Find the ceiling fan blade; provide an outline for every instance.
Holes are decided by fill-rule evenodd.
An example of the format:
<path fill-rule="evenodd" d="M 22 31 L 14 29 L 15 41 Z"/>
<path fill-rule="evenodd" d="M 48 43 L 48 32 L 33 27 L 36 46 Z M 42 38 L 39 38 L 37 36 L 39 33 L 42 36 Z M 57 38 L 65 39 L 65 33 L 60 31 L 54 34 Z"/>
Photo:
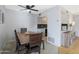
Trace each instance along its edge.
<path fill-rule="evenodd" d="M 21 5 L 18 5 L 20 7 L 25 8 L 27 8 Z"/>
<path fill-rule="evenodd" d="M 29 9 L 29 10 L 38 11 L 38 10 L 33 9 Z"/>
<path fill-rule="evenodd" d="M 35 5 L 32 5 L 31 8 L 35 7 Z"/>

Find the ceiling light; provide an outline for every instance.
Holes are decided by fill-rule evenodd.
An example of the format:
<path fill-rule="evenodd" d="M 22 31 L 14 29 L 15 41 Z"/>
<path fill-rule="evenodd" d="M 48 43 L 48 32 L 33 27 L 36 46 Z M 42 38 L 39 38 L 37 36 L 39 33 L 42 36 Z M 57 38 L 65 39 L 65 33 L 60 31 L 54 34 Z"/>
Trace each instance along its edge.
<path fill-rule="evenodd" d="M 27 12 L 30 12 L 30 10 L 27 10 Z"/>

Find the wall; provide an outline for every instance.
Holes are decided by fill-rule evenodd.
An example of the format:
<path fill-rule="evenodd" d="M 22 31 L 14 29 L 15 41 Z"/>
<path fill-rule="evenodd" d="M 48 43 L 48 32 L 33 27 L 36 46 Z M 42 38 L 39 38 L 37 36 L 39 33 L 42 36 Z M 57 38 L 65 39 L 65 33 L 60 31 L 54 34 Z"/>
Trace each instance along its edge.
<path fill-rule="evenodd" d="M 0 48 L 1 48 L 5 39 L 6 39 L 5 34 L 6 30 L 5 32 L 5 23 L 1 24 L 0 25 Z M 5 13 L 5 9 L 3 5 L 0 5 L 0 10 Z"/>
<path fill-rule="evenodd" d="M 29 29 L 30 31 L 37 32 L 37 23 L 38 15 L 31 15 L 31 17 Z"/>
<path fill-rule="evenodd" d="M 5 17 L 4 24 L 0 24 L 0 48 L 2 48 L 6 43 L 6 42 L 10 41 L 14 41 L 15 40 L 14 29 L 24 28 L 22 27 L 29 28 L 26 30 L 31 31 L 36 30 L 37 26 L 36 28 L 37 21 L 36 23 L 37 17 L 38 16 L 34 15 L 31 14 L 18 11 L 11 10 L 9 9 L 5 9 L 4 7 L 5 13 L 4 11 Z M 33 27 L 32 28 L 32 26 L 33 26 Z"/>
<path fill-rule="evenodd" d="M 49 42 L 54 45 L 56 46 L 60 46 L 61 44 L 61 26 L 60 15 L 60 11 L 59 13 L 60 9 L 59 6 L 55 6 L 57 7 L 54 7 L 48 10 L 43 13 L 42 12 L 42 16 L 47 16 L 48 18 L 48 42 Z"/>
<path fill-rule="evenodd" d="M 79 15 L 74 15 L 73 20 L 74 18 L 75 23 L 74 30 L 76 34 L 76 36 L 78 36 L 79 38 Z"/>

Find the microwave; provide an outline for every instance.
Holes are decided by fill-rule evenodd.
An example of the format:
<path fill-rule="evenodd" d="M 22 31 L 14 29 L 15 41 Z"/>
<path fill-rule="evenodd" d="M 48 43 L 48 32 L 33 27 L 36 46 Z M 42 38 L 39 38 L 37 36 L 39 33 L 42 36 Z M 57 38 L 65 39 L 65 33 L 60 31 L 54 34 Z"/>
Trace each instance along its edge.
<path fill-rule="evenodd" d="M 68 24 L 61 24 L 61 30 L 63 31 L 67 31 L 68 29 Z"/>
<path fill-rule="evenodd" d="M 47 28 L 47 24 L 37 24 L 37 28 Z"/>

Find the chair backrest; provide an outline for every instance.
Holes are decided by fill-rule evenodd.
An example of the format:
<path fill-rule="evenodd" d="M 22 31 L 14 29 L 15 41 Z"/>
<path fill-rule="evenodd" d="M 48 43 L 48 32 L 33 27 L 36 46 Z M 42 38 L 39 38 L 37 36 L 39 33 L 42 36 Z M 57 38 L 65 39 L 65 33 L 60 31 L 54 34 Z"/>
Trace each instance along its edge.
<path fill-rule="evenodd" d="M 14 30 L 16 39 L 16 44 L 20 45 L 20 41 L 18 37 L 17 32 L 18 31 Z"/>
<path fill-rule="evenodd" d="M 30 37 L 29 43 L 30 47 L 38 45 L 40 45 L 42 41 L 42 33 L 38 33 L 36 34 L 31 34 Z"/>
<path fill-rule="evenodd" d="M 27 32 L 27 28 L 21 28 L 21 33 L 26 32 Z"/>

